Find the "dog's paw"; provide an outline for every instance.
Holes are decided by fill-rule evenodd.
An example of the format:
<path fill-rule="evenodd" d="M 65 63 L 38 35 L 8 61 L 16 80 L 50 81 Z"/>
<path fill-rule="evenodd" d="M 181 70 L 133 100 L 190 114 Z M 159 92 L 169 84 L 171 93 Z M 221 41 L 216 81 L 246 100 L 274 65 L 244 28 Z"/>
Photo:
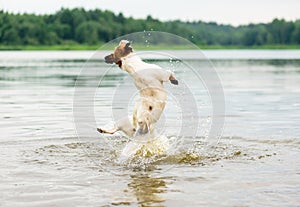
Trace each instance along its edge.
<path fill-rule="evenodd" d="M 104 132 L 101 128 L 97 128 L 97 131 L 100 133 L 104 133 Z"/>
<path fill-rule="evenodd" d="M 171 83 L 175 85 L 178 85 L 178 80 L 174 79 L 176 80 L 170 80 Z"/>

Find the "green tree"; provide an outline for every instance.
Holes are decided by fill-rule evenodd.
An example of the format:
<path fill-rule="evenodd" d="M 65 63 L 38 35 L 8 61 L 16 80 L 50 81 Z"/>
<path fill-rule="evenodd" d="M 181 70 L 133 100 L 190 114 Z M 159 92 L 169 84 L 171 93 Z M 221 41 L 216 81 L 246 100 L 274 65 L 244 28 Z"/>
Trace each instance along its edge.
<path fill-rule="evenodd" d="M 300 44 L 300 20 L 299 20 L 295 22 L 295 25 L 294 30 L 291 36 L 291 42 L 295 44 Z"/>
<path fill-rule="evenodd" d="M 62 9 L 54 14 L 46 15 L 24 14 L 11 14 L 0 10 L 0 44 L 13 45 L 41 45 L 74 43 L 85 44 L 94 44 L 111 40 L 119 36 L 129 33 L 148 30 L 169 32 L 186 38 L 196 44 L 205 45 L 244 45 L 248 46 L 270 44 L 300 44 L 300 20 L 294 22 L 276 19 L 267 24 L 252 24 L 235 27 L 228 25 L 224 25 L 213 22 L 206 23 L 201 21 L 187 22 L 183 22 L 178 20 L 162 22 L 149 15 L 144 19 L 134 19 L 131 17 L 125 17 L 122 13 L 116 14 L 108 10 L 103 11 L 98 9 L 92 10 L 86 10 L 78 7 L 74 9 Z M 162 41 L 159 37 L 153 37 L 153 44 Z M 162 40 L 173 44 L 175 40 Z"/>
<path fill-rule="evenodd" d="M 6 30 L 3 32 L 3 37 L 1 39 L 4 44 L 11 45 L 19 45 L 21 44 L 21 40 L 18 34 L 18 32 L 15 28 L 11 28 Z"/>
<path fill-rule="evenodd" d="M 97 22 L 93 21 L 88 21 L 90 22 L 85 22 L 79 25 L 75 32 L 75 39 L 80 43 L 95 44 L 99 42 L 98 35 L 98 31 L 100 30 L 100 26 Z"/>

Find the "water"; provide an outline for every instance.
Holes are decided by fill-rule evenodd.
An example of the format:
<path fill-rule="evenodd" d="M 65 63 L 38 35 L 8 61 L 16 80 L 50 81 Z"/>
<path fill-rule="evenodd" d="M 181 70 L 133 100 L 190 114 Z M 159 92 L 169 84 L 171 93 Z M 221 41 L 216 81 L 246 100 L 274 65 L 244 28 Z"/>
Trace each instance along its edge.
<path fill-rule="evenodd" d="M 138 160 L 125 165 L 116 162 L 120 151 L 127 144 L 127 139 L 118 135 L 104 138 L 100 135 L 78 139 L 73 121 L 73 97 L 75 80 L 83 67 L 106 71 L 107 65 L 100 61 L 91 61 L 85 64 L 85 60 L 91 56 L 93 52 L 0 52 L 0 112 L 1 116 L 0 155 L 0 206 L 181 206 L 300 206 L 300 165 L 299 161 L 300 135 L 300 51 L 294 51 L 206 51 L 205 53 L 212 61 L 220 77 L 225 95 L 225 128 L 219 145 L 206 146 L 203 140 L 207 131 L 200 129 L 198 137 L 188 137 L 181 142 L 181 146 L 168 156 L 155 160 Z M 106 78 L 96 95 L 96 121 L 98 125 L 109 122 L 113 112 L 121 109 L 116 107 L 111 110 L 111 97 L 121 80 L 127 80 L 127 74 L 115 69 L 111 75 Z M 210 120 L 210 109 L 209 101 L 201 83 L 195 83 L 193 91 L 200 108 L 200 125 L 205 129 Z M 175 131 L 180 123 L 176 118 L 180 110 L 173 106 L 171 98 L 164 118 L 166 130 L 165 134 Z M 200 60 L 195 60 L 191 51 L 179 51 L 189 63 L 202 64 Z M 181 65 L 177 64 L 178 77 L 188 82 L 193 78 L 180 73 Z M 160 59 L 157 64 L 169 66 L 169 60 Z M 86 76 L 87 83 L 94 77 Z M 93 126 L 86 126 L 90 132 Z"/>

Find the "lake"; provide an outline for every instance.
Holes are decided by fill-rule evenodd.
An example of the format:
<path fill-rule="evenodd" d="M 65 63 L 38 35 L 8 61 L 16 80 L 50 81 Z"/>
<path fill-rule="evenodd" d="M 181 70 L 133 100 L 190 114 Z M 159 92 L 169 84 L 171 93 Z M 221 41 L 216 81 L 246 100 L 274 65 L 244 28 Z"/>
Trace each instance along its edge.
<path fill-rule="evenodd" d="M 160 126 L 161 132 L 174 142 L 172 153 L 156 159 L 142 159 L 128 163 L 120 163 L 117 158 L 129 139 L 120 134 L 111 136 L 98 134 L 94 127 L 110 124 L 114 118 L 125 112 L 131 113 L 136 93 L 128 75 L 115 66 L 105 64 L 101 59 L 110 52 L 76 51 L 22 51 L 0 52 L 0 100 L 1 104 L 0 167 L 0 206 L 251 206 L 299 206 L 300 198 L 300 50 L 206 50 L 202 56 L 192 51 L 180 51 L 140 52 L 146 61 L 152 62 L 174 71 L 180 82 L 178 87 L 165 83 L 168 93 L 168 101 Z M 221 121 L 218 129 L 222 134 L 215 140 L 210 139 L 210 129 L 214 119 Z M 207 68 L 218 81 L 216 85 L 210 85 L 210 78 L 194 76 Z M 218 97 L 209 91 L 215 92 L 216 87 L 224 96 Z M 220 110 L 215 114 L 214 106 L 218 106 Z M 194 112 L 193 106 L 197 111 L 189 115 L 184 111 Z"/>

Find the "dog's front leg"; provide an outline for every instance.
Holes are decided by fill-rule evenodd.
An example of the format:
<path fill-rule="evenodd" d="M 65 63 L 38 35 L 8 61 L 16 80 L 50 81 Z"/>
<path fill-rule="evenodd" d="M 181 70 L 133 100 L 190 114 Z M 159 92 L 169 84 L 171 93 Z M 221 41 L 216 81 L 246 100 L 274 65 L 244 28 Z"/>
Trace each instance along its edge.
<path fill-rule="evenodd" d="M 166 82 L 170 81 L 172 84 L 177 85 L 178 85 L 178 81 L 173 73 L 169 70 L 158 70 L 158 73 L 160 77 L 160 79 L 162 82 Z"/>
<path fill-rule="evenodd" d="M 175 85 L 178 85 L 178 81 L 172 73 L 171 74 L 169 77 L 170 82 Z"/>
<path fill-rule="evenodd" d="M 97 128 L 97 130 L 99 133 L 112 134 L 113 134 L 119 130 L 117 127 L 115 127 L 113 128 L 108 130 L 100 128 Z"/>

